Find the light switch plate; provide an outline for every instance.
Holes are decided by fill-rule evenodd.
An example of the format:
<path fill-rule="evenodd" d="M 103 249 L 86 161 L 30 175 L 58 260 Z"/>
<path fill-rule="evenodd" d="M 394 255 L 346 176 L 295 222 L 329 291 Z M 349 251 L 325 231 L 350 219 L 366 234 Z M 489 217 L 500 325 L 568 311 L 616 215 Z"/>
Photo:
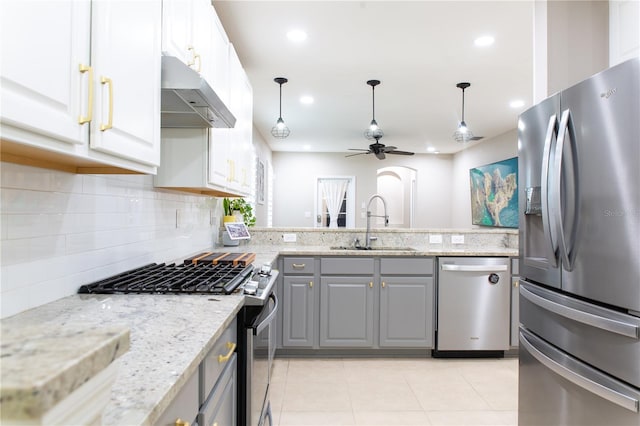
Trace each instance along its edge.
<path fill-rule="evenodd" d="M 296 234 L 294 233 L 287 233 L 283 234 L 283 241 L 286 242 L 296 242 L 297 238 Z"/>
<path fill-rule="evenodd" d="M 451 243 L 454 244 L 464 244 L 464 235 L 452 235 L 451 238 Z"/>
<path fill-rule="evenodd" d="M 441 244 L 442 242 L 442 235 L 429 235 L 429 243 L 432 244 Z"/>

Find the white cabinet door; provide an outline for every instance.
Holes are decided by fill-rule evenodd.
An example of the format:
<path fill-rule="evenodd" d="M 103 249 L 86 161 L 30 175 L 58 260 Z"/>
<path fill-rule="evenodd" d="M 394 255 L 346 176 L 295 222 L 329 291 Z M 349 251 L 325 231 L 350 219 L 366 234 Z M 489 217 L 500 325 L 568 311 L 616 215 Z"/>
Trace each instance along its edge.
<path fill-rule="evenodd" d="M 162 0 L 162 52 L 176 57 L 186 64 L 192 60 L 193 55 L 189 48 L 192 44 L 192 28 L 193 0 Z"/>
<path fill-rule="evenodd" d="M 70 153 L 75 150 L 74 144 L 86 144 L 88 139 L 88 124 L 79 125 L 79 117 L 88 115 L 88 102 L 89 72 L 81 72 L 80 66 L 90 66 L 89 47 L 90 3 L 86 1 L 23 1 L 3 1 L 0 17 L 2 62 L 0 82 L 1 114 L 3 137 L 26 144 L 39 145 L 54 140 L 59 145 L 51 149 Z M 45 139 L 31 137 L 33 133 L 40 135 Z"/>
<path fill-rule="evenodd" d="M 91 148 L 154 166 L 160 165 L 160 133 L 161 9 L 161 0 L 138 0 L 134 1 L 95 1 L 92 5 L 92 63 L 96 73 L 94 87 L 96 107 L 91 129 L 90 144 Z"/>

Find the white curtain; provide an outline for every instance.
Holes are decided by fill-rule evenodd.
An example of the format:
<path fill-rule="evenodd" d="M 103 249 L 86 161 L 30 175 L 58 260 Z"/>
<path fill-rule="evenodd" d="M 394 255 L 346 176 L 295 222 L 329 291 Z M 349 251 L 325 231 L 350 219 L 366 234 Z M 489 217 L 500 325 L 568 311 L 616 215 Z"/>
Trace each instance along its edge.
<path fill-rule="evenodd" d="M 330 228 L 336 228 L 338 227 L 337 223 L 338 217 L 348 184 L 348 180 L 344 179 L 328 179 L 322 181 L 321 184 L 323 197 L 327 205 L 330 217 Z"/>

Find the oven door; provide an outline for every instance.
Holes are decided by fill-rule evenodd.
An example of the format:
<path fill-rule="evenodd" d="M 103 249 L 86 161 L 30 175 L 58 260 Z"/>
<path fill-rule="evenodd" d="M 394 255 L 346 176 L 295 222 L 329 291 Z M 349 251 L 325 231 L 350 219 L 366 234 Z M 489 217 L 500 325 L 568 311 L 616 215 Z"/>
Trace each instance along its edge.
<path fill-rule="evenodd" d="M 276 295 L 271 293 L 267 302 L 249 329 L 247 335 L 247 344 L 251 346 L 250 352 L 251 360 L 249 364 L 250 372 L 247 377 L 249 382 L 247 387 L 250 394 L 246 396 L 250 400 L 248 406 L 248 425 L 272 425 L 269 401 L 269 383 L 275 349 L 275 341 L 274 337 L 278 304 Z"/>

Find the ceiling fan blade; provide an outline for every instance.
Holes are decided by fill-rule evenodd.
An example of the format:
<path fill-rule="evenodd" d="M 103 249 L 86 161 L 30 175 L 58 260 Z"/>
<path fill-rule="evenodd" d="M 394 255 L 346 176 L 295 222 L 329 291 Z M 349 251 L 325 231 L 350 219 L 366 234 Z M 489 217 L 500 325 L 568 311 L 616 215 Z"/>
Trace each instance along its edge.
<path fill-rule="evenodd" d="M 388 154 L 403 155 L 414 155 L 414 152 L 403 151 L 397 150 L 393 150 L 395 151 L 387 151 Z"/>
<path fill-rule="evenodd" d="M 389 152 L 397 149 L 397 147 L 393 146 L 383 146 L 383 148 L 382 148 L 384 152 Z"/>
<path fill-rule="evenodd" d="M 470 139 L 471 141 L 475 141 L 480 140 L 484 138 L 484 136 L 475 136 Z"/>
<path fill-rule="evenodd" d="M 368 152 L 370 150 L 364 149 L 360 149 L 350 148 L 347 150 L 360 151 Z"/>
<path fill-rule="evenodd" d="M 382 151 L 378 151 L 380 152 L 376 152 L 375 154 L 378 159 L 382 160 L 386 158 L 385 153 Z"/>
<path fill-rule="evenodd" d="M 371 153 L 368 151 L 365 152 L 360 152 L 352 154 L 347 155 L 344 157 L 350 157 L 358 155 L 367 154 Z"/>

